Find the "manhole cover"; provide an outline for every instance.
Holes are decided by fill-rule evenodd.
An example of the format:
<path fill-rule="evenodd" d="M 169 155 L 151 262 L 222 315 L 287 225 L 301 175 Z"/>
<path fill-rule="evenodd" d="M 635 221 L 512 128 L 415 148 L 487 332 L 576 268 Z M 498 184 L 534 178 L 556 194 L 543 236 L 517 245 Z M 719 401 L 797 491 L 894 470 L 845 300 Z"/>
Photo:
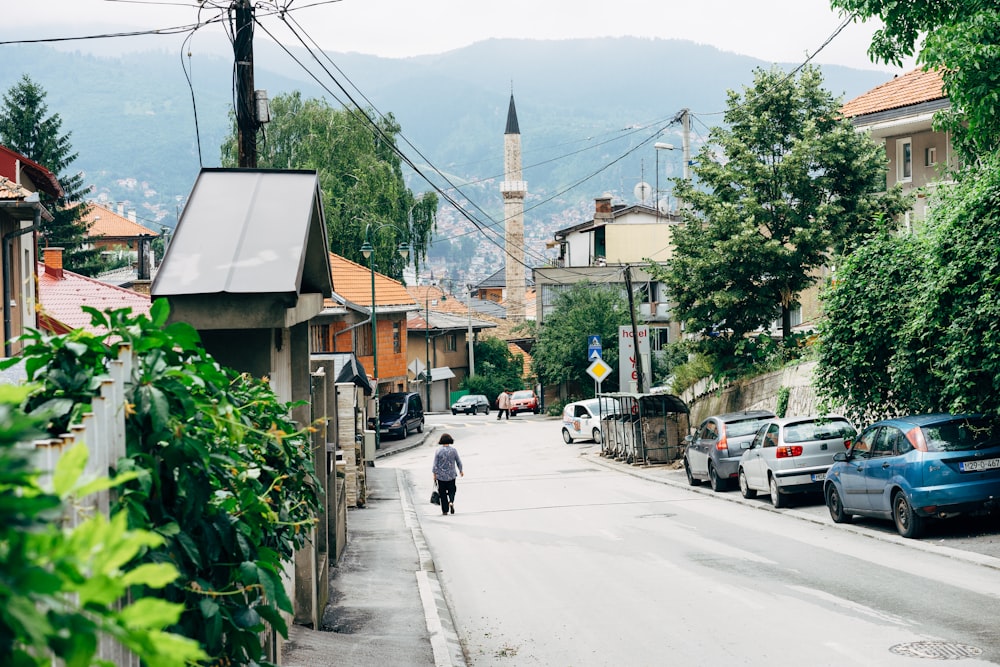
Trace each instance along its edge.
<path fill-rule="evenodd" d="M 959 643 L 939 641 L 921 641 L 899 644 L 891 647 L 890 652 L 901 656 L 943 660 L 957 660 L 981 655 L 983 651 L 977 647 Z"/>

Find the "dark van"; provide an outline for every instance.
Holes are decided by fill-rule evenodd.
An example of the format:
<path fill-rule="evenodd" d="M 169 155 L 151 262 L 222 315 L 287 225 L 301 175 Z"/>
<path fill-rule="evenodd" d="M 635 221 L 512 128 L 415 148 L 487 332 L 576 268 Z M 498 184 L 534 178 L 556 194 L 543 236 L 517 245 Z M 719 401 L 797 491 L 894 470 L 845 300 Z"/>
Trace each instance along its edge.
<path fill-rule="evenodd" d="M 420 394 L 413 392 L 393 392 L 379 398 L 380 432 L 404 438 L 410 431 L 422 432 L 424 424 L 424 413 Z"/>

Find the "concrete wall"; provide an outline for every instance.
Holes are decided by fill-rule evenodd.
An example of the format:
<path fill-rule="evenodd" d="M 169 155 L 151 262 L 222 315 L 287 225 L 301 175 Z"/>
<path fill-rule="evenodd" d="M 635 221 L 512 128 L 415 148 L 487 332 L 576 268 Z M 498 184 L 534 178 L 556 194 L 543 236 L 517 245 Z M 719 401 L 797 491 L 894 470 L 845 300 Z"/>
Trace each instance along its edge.
<path fill-rule="evenodd" d="M 690 426 L 695 427 L 710 415 L 753 409 L 776 409 L 779 389 L 786 386 L 790 390 L 786 416 L 803 416 L 820 412 L 819 400 L 812 386 L 812 378 L 817 362 L 807 362 L 721 388 L 707 381 L 699 382 L 681 396 L 691 410 Z"/>

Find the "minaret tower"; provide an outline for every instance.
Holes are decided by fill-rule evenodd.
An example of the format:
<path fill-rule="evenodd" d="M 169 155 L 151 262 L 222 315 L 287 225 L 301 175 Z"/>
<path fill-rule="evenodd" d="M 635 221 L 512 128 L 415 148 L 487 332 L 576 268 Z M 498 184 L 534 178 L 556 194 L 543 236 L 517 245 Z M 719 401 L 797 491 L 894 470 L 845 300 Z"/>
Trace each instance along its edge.
<path fill-rule="evenodd" d="M 506 261 L 505 274 L 507 309 L 507 320 L 513 322 L 523 322 L 525 317 L 524 228 L 523 213 L 527 184 L 522 178 L 521 142 L 513 95 L 511 94 L 506 127 L 504 137 L 504 180 L 500 186 L 504 202 Z"/>

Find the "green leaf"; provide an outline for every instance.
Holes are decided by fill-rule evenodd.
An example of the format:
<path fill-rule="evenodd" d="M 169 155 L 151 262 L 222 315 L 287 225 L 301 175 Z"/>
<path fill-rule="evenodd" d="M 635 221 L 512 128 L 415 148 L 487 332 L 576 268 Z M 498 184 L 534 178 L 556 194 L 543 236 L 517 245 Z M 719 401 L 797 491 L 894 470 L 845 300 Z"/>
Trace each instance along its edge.
<path fill-rule="evenodd" d="M 152 324 L 155 328 L 163 328 L 166 323 L 169 316 L 169 304 L 167 300 L 168 299 L 160 298 L 153 301 L 150 310 L 150 317 Z"/>
<path fill-rule="evenodd" d="M 86 447 L 81 443 L 72 446 L 59 457 L 53 476 L 52 484 L 54 493 L 63 498 L 73 489 L 84 470 L 89 457 L 89 453 Z"/>
<path fill-rule="evenodd" d="M 160 629 L 177 623 L 183 610 L 183 605 L 168 602 L 152 597 L 143 597 L 128 606 L 119 613 L 129 628 L 140 628 L 144 629 L 153 628 Z"/>

